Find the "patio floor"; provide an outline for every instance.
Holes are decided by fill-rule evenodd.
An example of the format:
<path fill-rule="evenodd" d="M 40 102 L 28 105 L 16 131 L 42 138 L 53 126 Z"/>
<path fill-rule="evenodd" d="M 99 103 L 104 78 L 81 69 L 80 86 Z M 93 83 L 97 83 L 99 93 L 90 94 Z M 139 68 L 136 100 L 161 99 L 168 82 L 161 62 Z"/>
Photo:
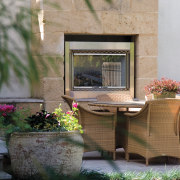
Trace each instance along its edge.
<path fill-rule="evenodd" d="M 139 156 L 135 155 L 131 155 L 130 157 L 130 161 L 128 162 L 124 159 L 125 154 L 123 150 L 124 149 L 118 149 L 116 155 L 117 153 L 117 160 L 115 161 L 108 161 L 102 158 L 99 152 L 96 151 L 92 152 L 88 152 L 84 153 L 83 161 L 82 166 L 82 170 L 86 170 L 90 171 L 94 170 L 95 171 L 107 173 L 116 172 L 123 172 L 131 171 L 142 172 L 152 170 L 158 172 L 163 172 L 176 169 L 180 170 L 180 161 L 177 160 L 179 159 L 167 157 L 155 158 L 150 161 L 148 166 L 145 165 L 145 160 Z M 115 166 L 119 169 L 115 169 L 112 164 L 109 163 L 113 162 Z"/>

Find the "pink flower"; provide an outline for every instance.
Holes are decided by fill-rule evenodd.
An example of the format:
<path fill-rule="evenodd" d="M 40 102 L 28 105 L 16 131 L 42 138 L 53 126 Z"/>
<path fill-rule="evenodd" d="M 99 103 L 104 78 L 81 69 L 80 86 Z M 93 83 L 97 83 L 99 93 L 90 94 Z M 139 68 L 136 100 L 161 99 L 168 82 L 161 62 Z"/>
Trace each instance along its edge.
<path fill-rule="evenodd" d="M 65 113 L 70 115 L 72 113 L 73 112 L 68 111 L 68 112 Z"/>
<path fill-rule="evenodd" d="M 8 115 L 5 113 L 3 113 L 2 116 L 6 117 Z"/>
<path fill-rule="evenodd" d="M 74 103 L 74 101 L 72 105 L 75 109 L 76 108 L 78 107 L 78 103 Z"/>
<path fill-rule="evenodd" d="M 47 114 L 45 118 L 48 118 L 50 115 L 51 114 Z"/>

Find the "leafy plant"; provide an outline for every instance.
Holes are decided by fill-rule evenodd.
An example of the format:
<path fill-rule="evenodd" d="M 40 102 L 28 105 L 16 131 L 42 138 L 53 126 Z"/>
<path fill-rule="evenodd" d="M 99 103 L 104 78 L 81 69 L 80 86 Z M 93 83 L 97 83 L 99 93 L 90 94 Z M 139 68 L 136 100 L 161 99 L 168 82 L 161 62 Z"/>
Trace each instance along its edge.
<path fill-rule="evenodd" d="M 72 107 L 72 111 L 69 111 L 65 113 L 62 112 L 61 106 L 60 104 L 59 108 L 56 108 L 54 113 L 55 113 L 60 124 L 62 126 L 67 130 L 70 131 L 75 130 L 79 130 L 82 134 L 83 132 L 82 127 L 78 122 L 77 115 L 78 117 L 77 111 L 78 113 L 78 107 L 77 109 L 78 104 L 74 102 L 73 101 Z"/>
<path fill-rule="evenodd" d="M 16 109 L 15 106 L 11 105 L 7 105 L 5 104 L 0 106 L 0 126 L 1 130 L 3 129 L 7 138 L 7 141 L 9 138 L 11 133 L 15 132 L 16 131 L 30 131 L 31 129 L 31 127 L 24 119 L 27 115 L 29 112 L 29 110 L 25 109 Z"/>
<path fill-rule="evenodd" d="M 38 112 L 35 114 L 31 116 L 26 119 L 25 119 L 30 126 L 31 126 L 33 130 L 38 131 L 49 131 L 62 130 L 66 130 L 61 126 L 60 125 L 60 124 L 55 113 L 50 113 L 44 110 L 40 110 L 42 111 Z"/>

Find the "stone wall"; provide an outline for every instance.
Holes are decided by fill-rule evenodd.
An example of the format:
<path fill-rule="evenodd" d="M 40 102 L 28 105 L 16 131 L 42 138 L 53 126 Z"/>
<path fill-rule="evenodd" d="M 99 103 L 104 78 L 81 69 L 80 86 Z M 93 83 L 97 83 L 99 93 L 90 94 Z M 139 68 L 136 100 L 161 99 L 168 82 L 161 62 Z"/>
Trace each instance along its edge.
<path fill-rule="evenodd" d="M 86 5 L 84 0 L 51 0 L 51 3 L 56 3 L 62 8 L 56 8 L 48 4 L 43 3 L 43 1 L 31 0 L 31 5 L 33 10 L 40 10 L 39 12 L 38 19 L 32 18 L 33 23 L 32 28 L 34 35 L 38 38 L 39 42 L 37 47 L 39 55 L 46 61 L 47 56 L 51 56 L 54 62 L 59 68 L 59 73 L 57 74 L 51 70 L 46 77 L 42 77 L 42 82 L 40 87 L 35 92 L 36 96 L 43 98 L 45 101 L 46 110 L 50 111 L 54 110 L 53 108 L 58 106 L 59 102 L 65 105 L 60 96 L 64 94 L 64 34 L 70 34 L 117 35 L 135 35 L 136 39 L 135 44 L 136 50 L 135 54 L 136 60 L 136 72 L 135 76 L 136 94 L 136 98 L 144 99 L 144 94 L 143 90 L 145 85 L 155 78 L 157 78 L 157 49 L 158 15 L 158 0 L 113 0 L 113 5 L 110 5 L 103 0 L 96 0 L 92 1 L 98 20 L 95 17 L 90 11 Z"/>

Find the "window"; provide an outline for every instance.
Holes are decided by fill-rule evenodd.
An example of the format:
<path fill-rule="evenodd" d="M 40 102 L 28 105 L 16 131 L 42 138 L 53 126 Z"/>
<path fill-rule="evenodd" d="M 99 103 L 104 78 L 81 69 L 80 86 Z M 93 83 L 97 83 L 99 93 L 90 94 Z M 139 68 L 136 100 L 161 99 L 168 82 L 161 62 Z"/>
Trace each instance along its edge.
<path fill-rule="evenodd" d="M 130 48 L 130 43 L 105 42 L 66 42 L 65 53 L 65 81 L 66 91 L 91 90 L 115 90 L 122 89 L 126 90 L 130 88 L 130 82 L 131 80 L 130 75 L 130 71 L 134 73 L 134 69 L 130 69 L 130 64 L 135 65 L 131 62 L 130 53 L 131 53 Z"/>

